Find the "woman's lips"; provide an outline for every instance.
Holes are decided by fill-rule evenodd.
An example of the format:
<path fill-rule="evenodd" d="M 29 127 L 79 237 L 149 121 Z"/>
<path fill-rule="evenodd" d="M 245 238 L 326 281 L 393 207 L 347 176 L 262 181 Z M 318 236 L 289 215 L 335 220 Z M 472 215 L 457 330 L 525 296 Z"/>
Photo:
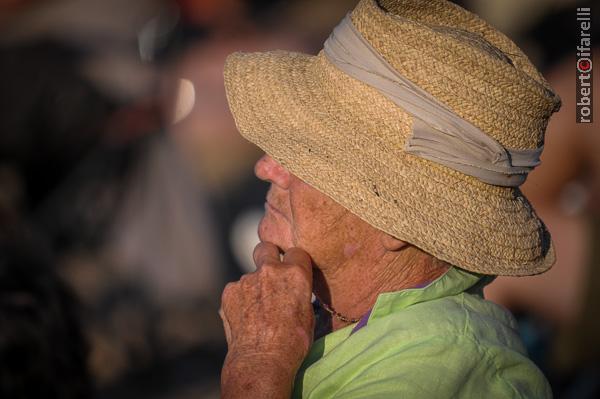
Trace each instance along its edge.
<path fill-rule="evenodd" d="M 282 214 L 282 212 L 277 208 L 270 203 L 271 202 L 266 201 L 265 204 L 265 208 L 268 209 L 269 209 L 280 214 Z"/>
<path fill-rule="evenodd" d="M 285 219 L 288 220 L 287 216 L 277 208 L 270 203 L 271 202 L 266 201 L 265 204 L 265 206 L 266 210 L 270 210 L 273 212 L 278 214 Z"/>

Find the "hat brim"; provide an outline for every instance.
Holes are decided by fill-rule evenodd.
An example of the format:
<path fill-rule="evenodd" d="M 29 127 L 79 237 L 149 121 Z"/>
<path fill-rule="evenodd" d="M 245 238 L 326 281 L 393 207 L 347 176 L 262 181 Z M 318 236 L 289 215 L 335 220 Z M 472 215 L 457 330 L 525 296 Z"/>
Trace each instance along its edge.
<path fill-rule="evenodd" d="M 275 51 L 260 53 L 235 53 L 228 57 L 225 67 L 225 85 L 230 108 L 239 131 L 246 139 L 258 146 L 298 177 L 325 194 L 371 225 L 458 267 L 484 274 L 518 276 L 538 274 L 550 268 L 555 262 L 555 255 L 549 232 L 519 189 L 489 185 L 430 161 L 405 153 L 403 147 L 412 127 L 412 117 L 367 86 L 335 70 L 322 55 L 314 56 L 294 52 Z"/>

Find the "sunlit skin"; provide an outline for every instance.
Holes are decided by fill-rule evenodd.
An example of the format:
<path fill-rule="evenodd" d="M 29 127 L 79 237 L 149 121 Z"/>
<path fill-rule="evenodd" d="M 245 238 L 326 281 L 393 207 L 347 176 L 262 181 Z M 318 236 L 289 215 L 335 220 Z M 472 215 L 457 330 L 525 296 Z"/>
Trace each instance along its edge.
<path fill-rule="evenodd" d="M 269 156 L 265 155 L 256 163 L 255 170 L 256 177 L 271 183 L 271 187 L 266 197 L 265 214 L 259 226 L 258 234 L 261 242 L 272 242 L 284 251 L 292 247 L 300 247 L 310 254 L 314 263 L 322 270 L 333 269 L 357 253 L 358 249 L 369 244 L 364 238 L 374 239 L 376 229 L 364 222 L 331 199 L 289 172 Z"/>
<path fill-rule="evenodd" d="M 295 375 L 312 344 L 314 321 L 310 299 L 313 291 L 340 313 L 356 319 L 373 307 L 379 294 L 416 286 L 433 280 L 445 272 L 449 266 L 420 250 L 373 227 L 291 173 L 266 154 L 256 163 L 255 172 L 257 177 L 272 184 L 266 198 L 265 214 L 259 225 L 260 244 L 255 248 L 254 255 L 257 271 L 243 276 L 240 281 L 228 284 L 223 292 L 221 312 L 228 344 L 228 352 L 222 372 L 222 397 L 229 398 L 265 397 L 274 398 L 289 398 Z M 332 317 L 331 331 L 342 328 L 350 324 Z"/>

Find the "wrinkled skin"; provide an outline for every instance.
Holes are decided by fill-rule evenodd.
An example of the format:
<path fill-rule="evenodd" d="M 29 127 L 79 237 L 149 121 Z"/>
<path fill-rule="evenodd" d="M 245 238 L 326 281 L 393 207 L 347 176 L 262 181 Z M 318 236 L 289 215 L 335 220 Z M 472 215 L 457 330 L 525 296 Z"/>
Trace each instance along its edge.
<path fill-rule="evenodd" d="M 355 318 L 367 313 L 380 293 L 416 286 L 436 278 L 448 268 L 433 262 L 431 256 L 375 228 L 351 213 L 331 199 L 293 175 L 266 154 L 255 164 L 256 177 L 271 183 L 265 206 L 265 214 L 259 226 L 260 244 L 255 248 L 254 255 L 257 270 L 226 286 L 222 296 L 221 314 L 228 343 L 228 351 L 221 377 L 222 397 L 227 398 L 290 398 L 294 378 L 313 341 L 314 317 L 310 299 L 313 291 L 342 314 Z M 344 327 L 350 323 L 332 317 L 330 331 Z"/>
<path fill-rule="evenodd" d="M 312 266 L 310 258 L 306 252 L 298 248 L 289 249 L 280 261 L 279 250 L 274 244 L 265 242 L 258 245 L 253 253 L 257 271 L 245 275 L 237 282 L 228 284 L 223 292 L 221 314 L 224 324 L 229 350 L 226 358 L 222 376 L 223 397 L 290 397 L 294 375 L 307 354 L 312 342 L 314 320 L 311 303 L 312 281 Z M 259 377 L 255 374 L 256 370 L 263 370 Z M 237 383 L 227 383 L 233 379 Z"/>
<path fill-rule="evenodd" d="M 265 206 L 265 215 L 259 226 L 259 236 L 262 242 L 255 248 L 253 256 L 257 271 L 245 275 L 237 282 L 228 284 L 223 292 L 221 312 L 228 344 L 228 352 L 222 374 L 222 397 L 290 397 L 294 377 L 313 341 L 314 318 L 311 301 L 313 279 L 312 272 L 313 264 L 309 253 L 295 245 L 302 244 L 319 252 L 313 241 L 315 237 L 322 236 L 323 232 L 313 231 L 317 225 L 315 217 L 317 210 L 331 215 L 332 209 L 325 206 L 330 201 L 339 215 L 342 208 L 288 172 L 271 158 L 266 155 L 256 163 L 255 172 L 258 177 L 272 183 Z M 260 377 L 256 377 L 256 370 L 264 370 Z"/>

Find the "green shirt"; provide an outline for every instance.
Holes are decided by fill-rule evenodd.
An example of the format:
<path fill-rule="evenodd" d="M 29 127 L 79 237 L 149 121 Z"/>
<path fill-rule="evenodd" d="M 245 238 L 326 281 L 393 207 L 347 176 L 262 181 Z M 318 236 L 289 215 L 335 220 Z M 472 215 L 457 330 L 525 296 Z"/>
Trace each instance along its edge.
<path fill-rule="evenodd" d="M 543 374 L 528 358 L 518 334 L 516 322 L 506 309 L 483 299 L 483 287 L 493 279 L 456 268 L 452 268 L 442 276 L 424 288 L 403 290 L 379 295 L 365 326 L 353 333 L 353 325 L 328 334 L 315 342 L 297 375 L 294 387 L 294 398 L 504 398 L 552 398 L 551 390 Z"/>

